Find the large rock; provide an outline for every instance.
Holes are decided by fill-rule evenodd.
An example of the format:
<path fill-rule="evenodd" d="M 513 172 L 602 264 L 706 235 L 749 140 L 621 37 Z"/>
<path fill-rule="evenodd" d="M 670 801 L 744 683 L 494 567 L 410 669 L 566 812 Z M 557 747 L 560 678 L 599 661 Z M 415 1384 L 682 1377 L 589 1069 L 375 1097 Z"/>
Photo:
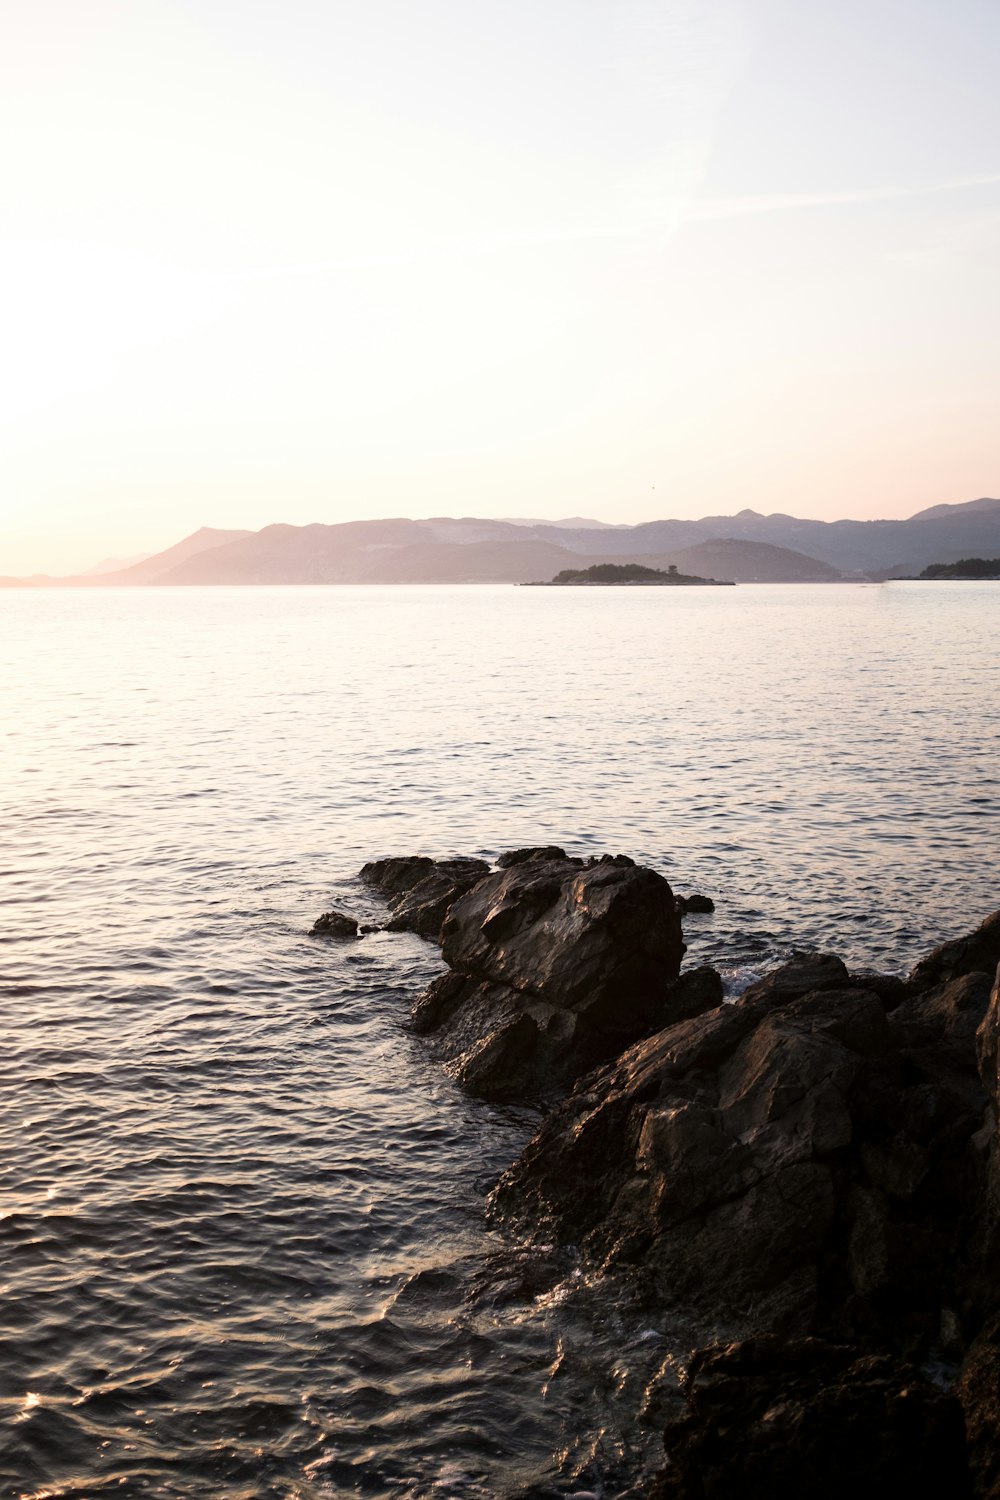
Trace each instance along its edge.
<path fill-rule="evenodd" d="M 981 1115 L 987 1101 L 977 1065 L 977 1034 L 986 1016 L 990 998 L 991 980 L 988 974 L 976 970 L 934 985 L 930 989 L 907 996 L 890 1014 L 890 1027 L 911 1073 L 929 1087 L 946 1089 L 975 1115 Z"/>
<path fill-rule="evenodd" d="M 918 962 L 911 974 L 913 988 L 922 989 L 976 972 L 984 973 L 992 978 L 1000 961 L 1000 909 L 985 919 L 975 931 L 940 945 Z"/>
<path fill-rule="evenodd" d="M 504 984 L 519 992 L 537 996 L 563 1009 L 586 1015 L 609 1031 L 628 1035 L 636 1009 L 643 1008 L 652 1013 L 666 983 L 677 977 L 684 947 L 671 889 L 664 877 L 623 857 L 605 857 L 584 867 L 567 859 L 533 859 L 511 866 L 483 880 L 452 904 L 442 930 L 442 953 L 450 968 L 470 978 Z"/>
<path fill-rule="evenodd" d="M 549 856 L 534 850 L 478 882 L 452 902 L 442 928 L 442 953 L 451 971 L 433 983 L 413 1008 L 415 1029 L 434 1034 L 438 1051 L 456 1078 L 470 1091 L 489 1097 L 535 1096 L 564 1087 L 581 1073 L 662 1022 L 667 1015 L 683 1015 L 722 1001 L 722 985 L 714 971 L 700 972 L 700 978 L 676 982 L 684 946 L 671 888 L 664 878 L 620 855 L 587 862 Z"/>
<path fill-rule="evenodd" d="M 961 1096 L 910 1075 L 879 996 L 855 987 L 799 992 L 803 983 L 834 966 L 796 960 L 739 1001 L 665 1029 L 633 1046 L 611 1065 L 588 1075 L 552 1113 L 490 1197 L 491 1220 L 581 1248 L 601 1266 L 638 1264 L 658 1305 L 683 1309 L 741 1336 L 759 1332 L 855 1334 L 858 1328 L 904 1327 L 915 1334 L 939 1326 L 942 1302 L 950 1298 L 957 1226 L 962 1207 L 968 1142 L 979 1121 Z M 943 1029 L 956 1012 L 944 1006 Z"/>
<path fill-rule="evenodd" d="M 901 1359 L 810 1339 L 786 1342 L 772 1337 L 698 1351 L 682 1382 L 687 1412 L 668 1426 L 664 1438 L 670 1465 L 653 1485 L 649 1500 L 851 1500 L 880 1500 L 889 1495 L 961 1500 L 970 1494 L 961 1409 L 957 1400 Z"/>
<path fill-rule="evenodd" d="M 984 1093 L 994 1125 L 1000 1118 L 1000 966 L 998 966 L 990 994 L 988 1006 L 976 1034 L 977 1061 Z"/>

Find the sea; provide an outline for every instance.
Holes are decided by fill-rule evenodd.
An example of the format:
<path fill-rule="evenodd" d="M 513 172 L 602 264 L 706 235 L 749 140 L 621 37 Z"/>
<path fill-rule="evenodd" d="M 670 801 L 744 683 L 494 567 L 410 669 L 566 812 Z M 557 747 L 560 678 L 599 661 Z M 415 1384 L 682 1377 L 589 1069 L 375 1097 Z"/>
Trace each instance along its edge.
<path fill-rule="evenodd" d="M 601 1279 L 566 1250 L 557 1279 L 511 1293 L 525 1249 L 484 1227 L 483 1196 L 536 1128 L 537 1112 L 466 1098 L 407 1026 L 411 1000 L 443 967 L 435 946 L 413 935 L 373 932 L 352 943 L 311 938 L 312 921 L 332 905 L 375 923 L 384 909 L 356 877 L 365 860 L 390 854 L 494 856 L 519 845 L 556 842 L 572 854 L 626 853 L 664 873 L 678 892 L 711 895 L 716 913 L 686 919 L 687 962 L 717 964 L 733 994 L 798 948 L 833 950 L 854 966 L 904 973 L 927 948 L 974 926 L 999 905 L 1000 585 L 901 582 L 882 585 L 539 589 L 493 586 L 10 589 L 0 592 L 2 895 L 0 950 L 0 1496 L 31 1500 L 116 1496 L 224 1500 L 638 1496 L 663 1455 L 656 1427 L 691 1333 L 650 1311 L 635 1286 Z"/>

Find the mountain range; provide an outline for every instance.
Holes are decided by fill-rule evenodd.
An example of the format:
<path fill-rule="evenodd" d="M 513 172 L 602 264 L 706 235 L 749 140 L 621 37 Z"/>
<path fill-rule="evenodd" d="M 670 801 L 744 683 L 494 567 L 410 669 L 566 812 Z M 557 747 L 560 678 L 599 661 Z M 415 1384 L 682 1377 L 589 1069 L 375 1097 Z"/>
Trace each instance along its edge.
<path fill-rule="evenodd" d="M 650 566 L 740 582 L 833 581 L 844 578 L 881 580 L 916 574 L 931 563 L 947 563 L 970 557 L 1000 555 L 1000 498 L 983 498 L 963 503 L 935 505 L 903 520 L 825 522 L 743 509 L 735 515 L 623 525 L 597 524 L 577 518 L 559 523 L 468 518 L 392 519 L 298 526 L 274 523 L 257 532 L 203 528 L 170 548 L 121 569 L 68 577 L 0 578 L 0 586 L 80 586 L 347 583 L 525 582 L 547 580 L 566 567 L 580 568 L 603 562 L 640 561 Z"/>

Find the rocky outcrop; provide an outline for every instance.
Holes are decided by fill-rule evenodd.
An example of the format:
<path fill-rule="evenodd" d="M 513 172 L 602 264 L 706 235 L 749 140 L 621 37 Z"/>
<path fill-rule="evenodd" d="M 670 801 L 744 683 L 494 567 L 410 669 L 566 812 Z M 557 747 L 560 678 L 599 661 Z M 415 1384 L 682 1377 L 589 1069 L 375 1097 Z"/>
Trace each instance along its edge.
<path fill-rule="evenodd" d="M 672 982 L 677 979 L 684 944 L 670 886 L 661 876 L 619 855 L 585 863 L 541 850 L 519 859 L 481 880 L 451 904 L 442 928 L 442 954 L 450 969 L 415 1004 L 414 1028 L 434 1035 L 436 1048 L 455 1078 L 469 1091 L 488 1097 L 534 1097 L 567 1086 L 577 1075 L 660 1023 L 669 1011 Z M 679 1007 L 720 1002 L 721 982 L 708 993 L 704 980 L 676 991 Z"/>
<path fill-rule="evenodd" d="M 799 955 L 737 1001 L 663 1030 L 637 1043 L 612 1064 L 587 1076 L 549 1115 L 519 1160 L 503 1177 L 490 1198 L 491 1221 L 579 1245 L 588 1258 L 602 1266 L 640 1265 L 659 1306 L 682 1308 L 741 1337 L 761 1333 L 867 1335 L 890 1327 L 931 1341 L 955 1295 L 953 1272 L 969 1174 L 969 1143 L 979 1124 L 972 1038 L 988 997 L 980 982 L 960 981 L 898 1006 L 888 1016 L 882 1000 L 829 955 Z"/>
<path fill-rule="evenodd" d="M 687 896 L 676 895 L 677 908 L 682 915 L 691 914 L 714 914 L 715 908 L 714 900 L 703 893 L 693 893 Z"/>
<path fill-rule="evenodd" d="M 496 862 L 498 868 L 503 869 L 531 860 L 540 859 L 555 859 L 566 860 L 570 858 L 560 846 L 548 845 L 550 846 L 531 846 L 507 852 L 499 856 Z M 582 859 L 574 858 L 573 862 L 580 866 L 584 863 Z"/>
<path fill-rule="evenodd" d="M 612 1063 L 587 1075 L 551 1113 L 489 1198 L 490 1221 L 547 1242 L 574 1244 L 597 1267 L 638 1269 L 653 1306 L 740 1341 L 696 1353 L 683 1386 L 684 1412 L 664 1434 L 670 1463 L 653 1490 L 659 1500 L 882 1493 L 901 1486 L 913 1493 L 1000 1497 L 1000 1155 L 995 1129 L 1000 1107 L 1000 986 L 986 970 L 1000 921 L 990 918 L 977 932 L 935 951 L 906 980 L 851 974 L 833 955 L 799 954 L 731 1003 L 643 1038 Z M 913 1366 L 913 1358 L 962 1375 L 951 1392 Z"/>
<path fill-rule="evenodd" d="M 482 859 L 458 858 L 435 861 L 423 855 L 379 860 L 365 864 L 360 873 L 361 880 L 385 894 L 393 913 L 385 928 L 390 931 L 410 931 L 439 942 L 444 918 L 453 902 L 489 873 L 490 866 Z"/>
<path fill-rule="evenodd" d="M 727 1004 L 715 969 L 680 970 L 682 900 L 660 876 L 622 856 L 583 861 L 549 846 L 512 851 L 493 872 L 478 861 L 387 860 L 365 868 L 364 877 L 388 895 L 395 924 L 439 938 L 448 968 L 416 1001 L 412 1021 L 467 1090 L 491 1097 L 532 1097 L 567 1089 L 487 1201 L 489 1222 L 550 1255 L 578 1254 L 594 1268 L 626 1272 L 642 1287 L 652 1317 L 700 1329 L 704 1347 L 689 1362 L 665 1436 L 669 1462 L 650 1493 L 658 1500 L 782 1500 L 793 1495 L 874 1497 L 889 1491 L 1000 1500 L 1000 1025 L 1000 913 L 924 958 L 908 977 L 852 973 L 832 954 L 800 953 Z"/>
<path fill-rule="evenodd" d="M 434 860 L 421 856 L 377 860 L 364 866 L 360 878 L 386 895 L 392 913 L 386 929 L 415 931 L 440 942 L 448 970 L 421 995 L 413 1009 L 414 1030 L 433 1037 L 433 1045 L 453 1076 L 470 1092 L 493 1098 L 535 1098 L 563 1090 L 582 1072 L 654 1029 L 722 1003 L 722 984 L 715 970 L 703 969 L 678 977 L 684 946 L 676 900 L 666 879 L 623 855 L 583 859 L 567 856 L 559 846 L 532 846 L 502 854 L 493 872 L 483 861 L 470 859 Z"/>

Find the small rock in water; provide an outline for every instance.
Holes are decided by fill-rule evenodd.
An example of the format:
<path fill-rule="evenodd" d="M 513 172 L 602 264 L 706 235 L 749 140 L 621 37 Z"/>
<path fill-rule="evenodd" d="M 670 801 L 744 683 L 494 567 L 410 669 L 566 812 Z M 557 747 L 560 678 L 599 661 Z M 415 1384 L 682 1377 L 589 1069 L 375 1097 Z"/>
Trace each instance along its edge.
<path fill-rule="evenodd" d="M 356 938 L 358 934 L 358 922 L 346 914 L 335 909 L 322 914 L 316 921 L 310 931 L 310 935 L 341 938 Z"/>
<path fill-rule="evenodd" d="M 715 903 L 711 898 L 701 893 L 693 893 L 688 896 L 678 896 L 676 900 L 681 914 L 709 914 L 715 912 Z"/>

